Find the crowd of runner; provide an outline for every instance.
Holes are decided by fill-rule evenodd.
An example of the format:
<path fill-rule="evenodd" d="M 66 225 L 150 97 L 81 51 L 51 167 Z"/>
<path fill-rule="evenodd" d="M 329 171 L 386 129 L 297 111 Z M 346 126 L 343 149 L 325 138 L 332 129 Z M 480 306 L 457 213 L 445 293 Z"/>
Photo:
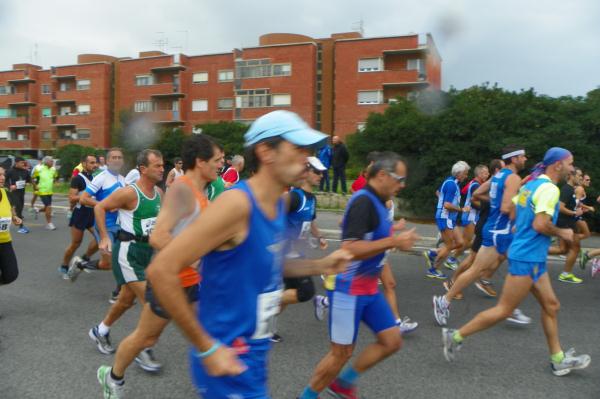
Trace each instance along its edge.
<path fill-rule="evenodd" d="M 402 348 L 402 336 L 416 330 L 419 324 L 400 312 L 395 290 L 396 284 L 388 256 L 391 251 L 411 251 L 419 237 L 403 220 L 395 221 L 394 199 L 406 185 L 409 165 L 393 151 L 369 153 L 363 173 L 352 185 L 352 192 L 341 221 L 341 248 L 314 260 L 309 257 L 315 248 L 326 252 L 328 244 L 317 223 L 317 198 L 313 190 L 320 185 L 326 167 L 313 154 L 328 139 L 291 112 L 275 111 L 258 118 L 244 135 L 246 155 L 234 155 L 227 168 L 222 145 L 205 134 L 189 136 L 171 171 L 165 176 L 165 161 L 159 150 L 145 149 L 138 154 L 134 168 L 125 175 L 123 150 L 112 147 L 103 158 L 87 153 L 73 172 L 68 196 L 71 240 L 60 261 L 59 274 L 71 283 L 92 271 L 112 271 L 116 287 L 110 298 L 110 307 L 89 330 L 88 336 L 100 353 L 113 356 L 111 364 L 98 367 L 97 376 L 104 399 L 125 398 L 125 371 L 134 362 L 150 373 L 163 368 L 152 349 L 172 319 L 191 344 L 189 359 L 193 383 L 202 398 L 268 398 L 268 356 L 272 343 L 284 340 L 277 330 L 277 316 L 292 304 L 311 302 L 316 320 L 328 319 L 330 347 L 303 388 L 298 388 L 298 399 L 314 399 L 324 392 L 337 399 L 358 398 L 357 381 L 364 372 Z M 592 278 L 600 272 L 599 250 L 583 251 L 580 242 L 591 235 L 583 215 L 595 210 L 585 196 L 591 178 L 574 165 L 573 154 L 564 148 L 552 147 L 526 178 L 519 178 L 527 160 L 525 148 L 509 145 L 488 165 L 477 165 L 469 182 L 470 165 L 458 160 L 437 191 L 436 224 L 440 233 L 439 245 L 424 252 L 426 277 L 443 281 L 439 295 L 433 297 L 433 318 L 442 328 L 443 355 L 453 362 L 467 337 L 503 321 L 528 325 L 532 320 L 517 307 L 530 292 L 538 300 L 549 351 L 551 373 L 560 376 L 589 365 L 591 357 L 564 350 L 558 338 L 558 302 L 546 269 L 547 255 L 565 255 L 565 266 L 557 281 L 578 284 L 583 281 L 572 272 L 577 262 L 583 270 L 590 261 Z M 53 230 L 52 194 L 57 174 L 51 157 L 47 157 L 31 172 L 25 159 L 17 158 L 10 172 L 0 168 L 0 234 L 0 284 L 11 284 L 18 276 L 17 258 L 11 244 L 10 225 L 14 224 L 22 235 L 29 232 L 23 221 L 26 184 L 33 184 L 32 214 L 44 213 L 47 230 Z M 496 306 L 481 312 L 461 328 L 449 329 L 451 302 L 464 299 L 463 290 L 472 283 L 488 297 L 498 296 L 490 278 L 507 259 L 508 272 Z M 116 346 L 109 334 L 124 313 L 137 304 L 143 307 L 136 328 Z M 361 321 L 374 333 L 374 341 L 355 356 L 354 351 Z M 76 256 L 87 230 L 92 239 L 80 256 Z M 316 282 L 322 282 L 326 295 L 317 295 Z M 450 278 L 444 274 L 443 267 L 455 271 Z M 240 178 L 246 168 L 250 178 Z M 44 207 L 35 206 L 38 196 Z"/>

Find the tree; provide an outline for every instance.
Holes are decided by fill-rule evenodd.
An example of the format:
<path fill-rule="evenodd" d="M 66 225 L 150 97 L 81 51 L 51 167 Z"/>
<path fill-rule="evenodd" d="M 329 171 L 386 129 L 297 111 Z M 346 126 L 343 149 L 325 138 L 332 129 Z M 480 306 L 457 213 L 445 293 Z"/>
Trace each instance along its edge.
<path fill-rule="evenodd" d="M 226 155 L 243 154 L 244 149 L 243 145 L 244 141 L 244 135 L 248 129 L 248 126 L 238 122 L 221 121 L 216 123 L 209 123 L 197 125 L 196 127 L 202 134 L 206 134 L 213 137 L 218 140 L 223 147 Z"/>
<path fill-rule="evenodd" d="M 160 151 L 163 155 L 165 162 L 171 163 L 174 158 L 181 156 L 184 142 L 187 137 L 186 133 L 181 129 L 164 129 L 160 134 L 157 140 L 152 147 Z"/>
<path fill-rule="evenodd" d="M 86 147 L 75 144 L 68 144 L 59 148 L 58 148 L 54 157 L 61 160 L 61 167 L 58 172 L 60 177 L 67 179 L 71 177 L 73 169 L 81 162 L 81 158 L 85 155 L 99 155 L 104 151 L 91 147 Z"/>

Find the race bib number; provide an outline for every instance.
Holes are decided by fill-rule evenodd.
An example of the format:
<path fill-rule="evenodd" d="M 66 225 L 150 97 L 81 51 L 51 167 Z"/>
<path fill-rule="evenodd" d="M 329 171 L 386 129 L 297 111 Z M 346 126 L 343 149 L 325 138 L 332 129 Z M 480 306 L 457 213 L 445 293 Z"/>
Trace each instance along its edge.
<path fill-rule="evenodd" d="M 15 183 L 17 189 L 24 189 L 26 184 L 26 181 L 24 180 L 20 180 L 16 181 L 16 185 Z"/>
<path fill-rule="evenodd" d="M 0 232 L 7 232 L 9 229 L 11 222 L 11 218 L 0 218 Z"/>
<path fill-rule="evenodd" d="M 251 339 L 261 339 L 270 338 L 275 332 L 275 320 L 280 310 L 280 305 L 282 293 L 282 289 L 274 291 L 260 294 L 257 299 L 257 318 L 255 331 Z"/>
<path fill-rule="evenodd" d="M 151 218 L 143 219 L 140 222 L 142 230 L 143 235 L 146 236 L 150 235 L 156 223 L 156 217 Z"/>

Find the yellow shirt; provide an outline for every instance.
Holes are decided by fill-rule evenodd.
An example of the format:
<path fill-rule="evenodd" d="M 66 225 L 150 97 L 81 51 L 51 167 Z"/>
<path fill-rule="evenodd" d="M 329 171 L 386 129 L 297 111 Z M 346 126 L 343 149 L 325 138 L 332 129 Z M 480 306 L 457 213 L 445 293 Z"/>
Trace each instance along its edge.
<path fill-rule="evenodd" d="M 6 243 L 11 242 L 10 226 L 12 219 L 12 211 L 7 192 L 4 188 L 0 188 L 0 193 L 1 197 L 0 202 L 0 243 Z"/>

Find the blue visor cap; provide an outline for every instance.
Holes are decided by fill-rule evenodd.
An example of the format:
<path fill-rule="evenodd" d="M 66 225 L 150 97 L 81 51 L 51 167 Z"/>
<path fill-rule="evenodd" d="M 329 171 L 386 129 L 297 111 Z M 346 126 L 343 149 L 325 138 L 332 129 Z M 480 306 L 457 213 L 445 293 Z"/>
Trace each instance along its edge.
<path fill-rule="evenodd" d="M 315 149 L 322 147 L 326 142 L 328 136 L 318 131 L 313 129 L 296 114 L 290 111 L 278 110 L 266 114 L 255 120 L 244 136 L 245 142 L 244 146 L 249 147 L 265 139 L 275 137 L 279 137 L 295 145 L 302 147 L 311 147 Z"/>

